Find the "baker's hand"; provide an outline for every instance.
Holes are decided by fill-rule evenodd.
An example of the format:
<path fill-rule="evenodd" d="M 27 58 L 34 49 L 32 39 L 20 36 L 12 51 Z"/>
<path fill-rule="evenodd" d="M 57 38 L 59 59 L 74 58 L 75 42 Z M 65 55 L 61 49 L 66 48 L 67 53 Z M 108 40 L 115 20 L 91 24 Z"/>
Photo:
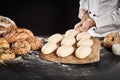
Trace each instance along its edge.
<path fill-rule="evenodd" d="M 91 27 L 95 26 L 95 21 L 91 19 L 87 19 L 82 25 L 80 22 L 75 25 L 74 29 L 75 29 L 81 32 L 85 32 L 89 30 Z"/>
<path fill-rule="evenodd" d="M 80 28 L 84 25 L 80 22 L 78 22 L 74 27 L 74 29 L 80 31 Z"/>

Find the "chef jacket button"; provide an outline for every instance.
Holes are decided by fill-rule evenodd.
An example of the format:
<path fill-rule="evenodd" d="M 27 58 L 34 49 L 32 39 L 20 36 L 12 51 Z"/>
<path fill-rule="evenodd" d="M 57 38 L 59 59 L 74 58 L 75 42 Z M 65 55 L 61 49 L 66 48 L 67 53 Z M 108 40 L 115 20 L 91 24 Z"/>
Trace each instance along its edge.
<path fill-rule="evenodd" d="M 95 28 L 92 29 L 95 30 Z"/>
<path fill-rule="evenodd" d="M 96 16 L 94 13 L 93 16 Z"/>
<path fill-rule="evenodd" d="M 91 11 L 89 11 L 89 14 L 91 14 Z"/>

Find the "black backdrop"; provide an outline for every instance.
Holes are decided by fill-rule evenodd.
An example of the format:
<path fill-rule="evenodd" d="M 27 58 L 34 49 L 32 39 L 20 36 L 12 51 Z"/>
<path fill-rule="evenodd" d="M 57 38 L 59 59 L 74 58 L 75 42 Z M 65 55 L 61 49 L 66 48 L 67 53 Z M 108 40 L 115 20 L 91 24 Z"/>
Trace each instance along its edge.
<path fill-rule="evenodd" d="M 1 0 L 0 5 L 0 15 L 6 16 L 10 18 L 15 21 L 18 27 L 24 27 L 29 29 L 36 35 L 40 35 L 38 36 L 45 35 L 50 35 L 56 33 L 63 33 L 67 30 L 74 27 L 75 24 L 79 21 L 78 14 L 79 4 L 79 0 Z"/>

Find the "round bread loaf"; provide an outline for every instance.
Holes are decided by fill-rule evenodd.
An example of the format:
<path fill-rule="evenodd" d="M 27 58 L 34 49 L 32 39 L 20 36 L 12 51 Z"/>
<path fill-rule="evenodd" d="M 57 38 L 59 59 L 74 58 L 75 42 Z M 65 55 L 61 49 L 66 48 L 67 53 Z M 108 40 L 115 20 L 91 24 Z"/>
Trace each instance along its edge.
<path fill-rule="evenodd" d="M 103 44 L 104 46 L 108 48 L 111 48 L 114 42 L 115 33 L 113 32 L 112 32 L 108 34 L 104 37 Z"/>
<path fill-rule="evenodd" d="M 64 45 L 62 46 L 61 46 L 58 48 L 56 52 L 57 56 L 62 57 L 66 57 L 70 55 L 74 52 L 74 50 L 73 46 Z"/>
<path fill-rule="evenodd" d="M 65 37 L 74 37 L 80 32 L 74 29 L 70 29 L 65 32 Z"/>
<path fill-rule="evenodd" d="M 90 46 L 80 46 L 80 48 L 79 46 L 75 52 L 75 56 L 80 59 L 84 59 L 85 58 L 91 54 L 91 50 L 92 51 Z"/>
<path fill-rule="evenodd" d="M 32 37 L 29 37 L 26 39 L 29 43 L 31 47 L 32 50 L 39 50 L 42 46 L 43 45 L 42 40 L 35 36 L 30 36 Z"/>
<path fill-rule="evenodd" d="M 78 34 L 76 38 L 77 40 L 78 41 L 82 39 L 90 39 L 91 37 L 90 33 L 88 32 L 82 32 Z"/>
<path fill-rule="evenodd" d="M 12 43 L 12 50 L 16 53 L 14 54 L 21 55 L 26 54 L 30 51 L 31 47 L 29 43 L 27 42 L 29 41 L 23 40 L 18 40 L 14 43 Z"/>
<path fill-rule="evenodd" d="M 51 43 L 49 42 L 44 45 L 43 46 L 41 49 L 41 52 L 44 54 L 49 54 L 54 52 L 58 47 L 56 43 Z"/>
<path fill-rule="evenodd" d="M 58 43 L 63 39 L 63 35 L 62 35 L 58 33 L 52 35 L 48 38 L 48 42 Z"/>
<path fill-rule="evenodd" d="M 14 21 L 9 18 L 4 16 L 0 16 L 0 33 L 3 34 L 1 33 L 6 33 L 8 31 L 16 29 L 17 27 Z"/>

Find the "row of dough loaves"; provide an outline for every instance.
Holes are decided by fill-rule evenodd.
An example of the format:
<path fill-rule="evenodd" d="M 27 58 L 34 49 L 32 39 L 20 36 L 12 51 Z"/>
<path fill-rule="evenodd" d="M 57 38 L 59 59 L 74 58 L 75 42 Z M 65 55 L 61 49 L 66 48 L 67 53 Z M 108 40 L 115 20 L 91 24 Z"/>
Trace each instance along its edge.
<path fill-rule="evenodd" d="M 93 44 L 93 40 L 92 42 L 90 33 L 86 32 L 81 32 L 80 34 L 77 30 L 71 29 L 69 30 L 67 30 L 64 35 L 58 33 L 51 35 L 48 39 L 47 43 L 44 45 L 43 46 L 41 49 L 41 52 L 44 54 L 51 54 L 55 52 L 58 57 L 66 57 L 70 55 L 75 53 L 75 56 L 80 59 L 83 59 L 89 56 L 92 51 L 91 47 Z"/>

